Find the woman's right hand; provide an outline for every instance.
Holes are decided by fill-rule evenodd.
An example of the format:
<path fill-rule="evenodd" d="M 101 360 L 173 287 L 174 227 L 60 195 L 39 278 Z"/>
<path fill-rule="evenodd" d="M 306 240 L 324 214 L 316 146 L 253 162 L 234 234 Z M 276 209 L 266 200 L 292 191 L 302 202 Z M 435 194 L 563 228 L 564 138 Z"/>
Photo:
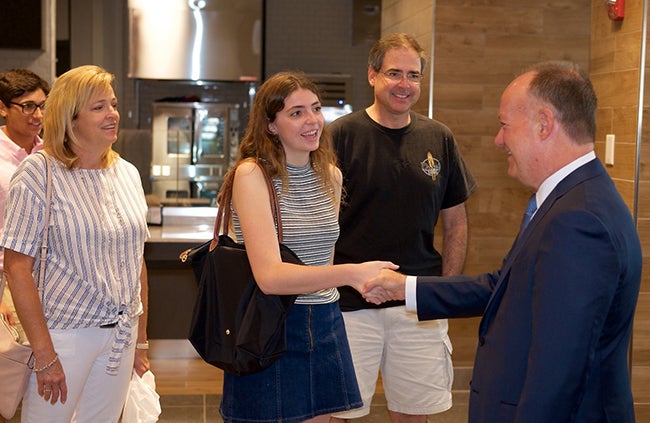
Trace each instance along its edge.
<path fill-rule="evenodd" d="M 399 266 L 389 261 L 370 261 L 353 265 L 357 267 L 356 277 L 348 284 L 364 295 L 365 292 L 365 287 L 366 283 L 379 275 L 382 269 L 398 270 Z"/>

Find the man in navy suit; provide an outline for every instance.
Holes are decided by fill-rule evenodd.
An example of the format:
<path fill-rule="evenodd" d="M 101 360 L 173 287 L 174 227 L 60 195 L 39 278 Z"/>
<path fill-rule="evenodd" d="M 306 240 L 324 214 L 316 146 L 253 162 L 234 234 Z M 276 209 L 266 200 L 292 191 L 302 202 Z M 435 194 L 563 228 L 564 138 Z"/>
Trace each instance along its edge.
<path fill-rule="evenodd" d="M 633 422 L 635 418 L 627 362 L 628 352 L 641 276 L 641 248 L 633 218 L 603 166 L 594 153 L 596 97 L 588 77 L 573 64 L 555 62 L 536 65 L 515 79 L 503 92 L 499 110 L 500 129 L 494 141 L 508 156 L 508 174 L 535 191 L 534 197 L 537 207 L 528 225 L 522 228 L 499 270 L 474 277 L 413 277 L 387 271 L 367 285 L 366 299 L 374 303 L 392 299 L 406 299 L 407 310 L 416 311 L 420 320 L 482 315 L 469 401 L 469 422 L 544 422 Z"/>

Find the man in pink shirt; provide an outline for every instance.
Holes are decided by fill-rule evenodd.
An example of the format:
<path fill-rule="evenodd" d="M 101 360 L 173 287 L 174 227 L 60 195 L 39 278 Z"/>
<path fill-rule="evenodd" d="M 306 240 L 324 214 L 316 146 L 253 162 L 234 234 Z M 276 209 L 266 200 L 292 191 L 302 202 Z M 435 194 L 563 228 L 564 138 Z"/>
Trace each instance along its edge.
<path fill-rule="evenodd" d="M 0 114 L 4 119 L 6 125 L 0 126 L 0 234 L 3 230 L 7 195 L 11 178 L 17 167 L 28 155 L 40 150 L 42 146 L 41 134 L 46 97 L 50 89 L 49 84 L 33 72 L 27 69 L 11 69 L 0 73 Z M 24 342 L 24 334 L 13 309 L 13 302 L 6 286 L 0 305 L 0 312 L 10 324 L 16 325 Z M 0 271 L 3 271 L 3 252 L 0 247 Z"/>

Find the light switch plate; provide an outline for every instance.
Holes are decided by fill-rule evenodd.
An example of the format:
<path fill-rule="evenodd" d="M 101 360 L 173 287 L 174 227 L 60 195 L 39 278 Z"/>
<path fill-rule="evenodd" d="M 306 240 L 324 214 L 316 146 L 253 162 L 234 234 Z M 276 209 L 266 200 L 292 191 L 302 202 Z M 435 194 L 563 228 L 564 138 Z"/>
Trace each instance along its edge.
<path fill-rule="evenodd" d="M 615 135 L 613 134 L 607 134 L 606 137 L 605 161 L 605 164 L 609 166 L 613 166 L 614 164 L 614 155 L 615 139 Z"/>

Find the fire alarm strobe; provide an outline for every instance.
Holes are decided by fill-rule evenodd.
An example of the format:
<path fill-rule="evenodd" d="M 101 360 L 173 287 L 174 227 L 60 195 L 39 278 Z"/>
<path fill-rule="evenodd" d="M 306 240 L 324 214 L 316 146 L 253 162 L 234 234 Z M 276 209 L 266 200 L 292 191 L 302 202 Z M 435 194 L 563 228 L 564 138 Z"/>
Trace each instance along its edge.
<path fill-rule="evenodd" d="M 612 20 L 618 21 L 624 19 L 624 0 L 605 0 L 605 4 L 607 8 L 608 17 Z"/>

